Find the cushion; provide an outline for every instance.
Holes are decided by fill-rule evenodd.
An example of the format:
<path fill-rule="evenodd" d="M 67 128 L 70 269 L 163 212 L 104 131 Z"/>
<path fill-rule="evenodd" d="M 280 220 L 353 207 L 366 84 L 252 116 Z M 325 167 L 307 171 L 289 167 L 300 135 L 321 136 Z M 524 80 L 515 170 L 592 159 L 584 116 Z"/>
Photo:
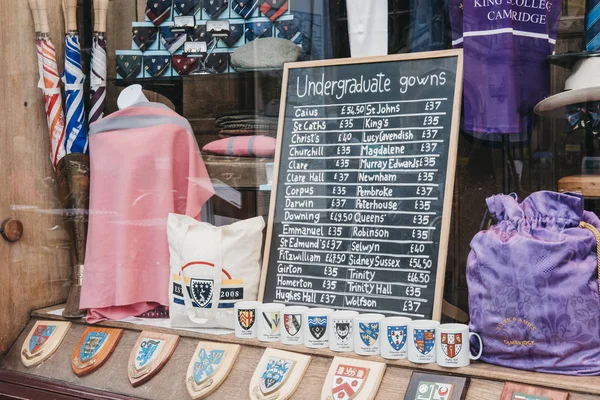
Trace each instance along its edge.
<path fill-rule="evenodd" d="M 209 143 L 204 146 L 202 150 L 207 153 L 230 156 L 253 157 L 273 157 L 275 153 L 276 143 L 276 139 L 260 135 L 258 136 L 238 136 L 217 140 Z"/>
<path fill-rule="evenodd" d="M 279 38 L 259 38 L 238 48 L 232 53 L 231 58 L 232 66 L 237 70 L 282 69 L 285 62 L 291 62 L 299 60 L 301 53 L 301 48 L 288 40 Z"/>

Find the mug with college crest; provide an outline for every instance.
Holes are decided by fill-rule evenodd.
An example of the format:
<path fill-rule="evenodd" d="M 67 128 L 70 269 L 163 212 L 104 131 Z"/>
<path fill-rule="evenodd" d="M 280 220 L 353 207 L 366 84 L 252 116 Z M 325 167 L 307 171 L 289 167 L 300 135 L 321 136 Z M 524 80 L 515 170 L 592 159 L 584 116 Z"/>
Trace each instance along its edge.
<path fill-rule="evenodd" d="M 471 360 L 476 360 L 480 358 L 483 350 L 483 345 L 481 337 L 477 333 L 469 332 L 469 327 L 464 324 L 454 324 L 441 324 L 436 328 L 437 354 L 437 365 L 444 367 L 465 367 L 469 365 Z M 470 347 L 470 340 L 473 336 L 477 338 L 479 342 L 479 351 L 477 355 L 471 354 Z"/>
<path fill-rule="evenodd" d="M 280 329 L 281 335 L 281 341 L 283 344 L 290 345 L 303 344 L 303 332 L 302 328 L 303 316 L 304 311 L 308 310 L 308 307 L 302 306 L 290 306 L 284 308 L 282 312 L 282 325 Z"/>
<path fill-rule="evenodd" d="M 311 348 L 328 348 L 328 336 L 327 332 L 328 326 L 328 315 L 334 310 L 327 308 L 315 308 L 304 311 L 303 316 L 304 334 L 303 332 L 304 346 Z"/>
<path fill-rule="evenodd" d="M 408 325 L 408 360 L 415 363 L 436 363 L 436 349 L 435 330 L 441 324 L 437 321 L 429 320 L 421 320 L 417 321 L 411 321 Z"/>
<path fill-rule="evenodd" d="M 285 307 L 285 304 L 273 303 L 265 303 L 257 307 L 257 338 L 259 341 L 270 342 L 275 342 L 280 341 L 281 334 L 280 333 L 280 329 L 282 318 L 282 312 Z"/>
<path fill-rule="evenodd" d="M 381 333 L 382 335 L 380 347 L 382 357 L 388 359 L 407 359 L 407 340 L 408 324 L 412 319 L 405 317 L 386 317 L 381 323 Z"/>
<path fill-rule="evenodd" d="M 354 345 L 352 333 L 353 329 L 353 318 L 358 315 L 358 312 L 346 310 L 337 310 L 328 315 L 328 326 L 331 328 L 328 330 L 329 342 L 329 347 L 332 351 L 343 352 L 350 352 L 354 350 Z"/>
<path fill-rule="evenodd" d="M 257 317 L 257 307 L 263 303 L 256 301 L 241 301 L 236 303 L 235 304 L 235 314 L 236 320 L 234 325 L 235 327 L 235 337 L 244 339 L 257 338 L 257 333 L 256 321 Z"/>
<path fill-rule="evenodd" d="M 370 313 L 368 314 L 363 314 L 353 317 L 353 324 L 354 348 L 354 353 L 361 355 L 380 355 L 380 339 L 381 333 L 380 328 L 382 320 L 386 317 L 382 314 Z"/>

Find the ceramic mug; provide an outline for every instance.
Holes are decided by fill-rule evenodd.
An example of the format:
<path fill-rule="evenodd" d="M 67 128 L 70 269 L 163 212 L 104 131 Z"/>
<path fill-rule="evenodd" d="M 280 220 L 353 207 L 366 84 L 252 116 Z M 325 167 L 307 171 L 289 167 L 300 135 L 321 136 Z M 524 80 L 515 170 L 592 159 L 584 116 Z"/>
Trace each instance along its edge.
<path fill-rule="evenodd" d="M 441 324 L 436 329 L 437 355 L 437 365 L 444 367 L 465 367 L 469 365 L 471 360 L 478 360 L 482 354 L 483 346 L 482 340 L 478 333 L 469 332 L 469 327 L 464 324 Z M 479 350 L 478 354 L 474 356 L 470 350 L 470 340 L 473 336 L 477 338 L 479 342 Z"/>
<path fill-rule="evenodd" d="M 342 352 L 350 352 L 354 350 L 354 341 L 352 333 L 353 329 L 353 318 L 358 315 L 359 312 L 347 310 L 339 310 L 331 313 L 328 317 L 329 348 L 333 351 Z"/>
<path fill-rule="evenodd" d="M 386 317 L 381 323 L 381 332 L 382 336 L 380 345 L 381 357 L 388 359 L 407 359 L 407 347 L 408 325 L 411 321 L 411 319 L 406 317 Z"/>
<path fill-rule="evenodd" d="M 368 314 L 361 314 L 354 317 L 353 331 L 354 339 L 354 353 L 361 355 L 376 355 L 380 354 L 380 340 L 381 332 L 380 328 L 382 320 L 386 317 L 382 314 L 370 313 Z"/>
<path fill-rule="evenodd" d="M 235 314 L 236 320 L 234 325 L 235 327 L 235 337 L 244 339 L 255 338 L 257 337 L 257 326 L 256 322 L 257 318 L 257 307 L 263 303 L 256 301 L 241 301 L 236 303 L 235 304 Z"/>
<path fill-rule="evenodd" d="M 436 349 L 435 330 L 441 324 L 437 321 L 429 320 L 422 320 L 418 321 L 411 321 L 408 325 L 408 360 L 415 363 L 436 363 Z"/>
<path fill-rule="evenodd" d="M 328 340 L 327 327 L 328 316 L 333 310 L 326 308 L 314 308 L 304 311 L 303 316 L 303 326 L 304 330 L 303 337 L 305 346 L 311 348 L 328 348 Z"/>
<path fill-rule="evenodd" d="M 280 340 L 280 328 L 282 317 L 282 311 L 285 306 L 284 304 L 274 303 L 266 303 L 257 307 L 257 338 L 259 341 L 270 342 L 275 342 Z"/>
<path fill-rule="evenodd" d="M 284 308 L 282 312 L 282 324 L 280 328 L 281 338 L 281 343 L 288 345 L 303 344 L 303 332 L 302 328 L 303 316 L 304 311 L 308 310 L 308 307 L 302 306 L 290 306 Z"/>

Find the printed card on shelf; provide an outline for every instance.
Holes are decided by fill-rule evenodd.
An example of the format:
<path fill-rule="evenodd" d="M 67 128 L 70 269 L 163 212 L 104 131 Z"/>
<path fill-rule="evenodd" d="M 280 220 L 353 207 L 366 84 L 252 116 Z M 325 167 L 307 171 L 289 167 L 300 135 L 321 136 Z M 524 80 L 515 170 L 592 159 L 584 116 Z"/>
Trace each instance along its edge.
<path fill-rule="evenodd" d="M 382 363 L 341 357 L 335 357 L 333 360 L 324 383 L 321 394 L 321 400 L 374 400 L 386 369 L 386 364 Z"/>
<path fill-rule="evenodd" d="M 118 329 L 95 327 L 86 328 L 73 352 L 71 366 L 76 375 L 80 377 L 88 374 L 101 367 L 108 359 L 111 355 L 119 341 L 123 333 L 123 329 Z"/>
<path fill-rule="evenodd" d="M 62 342 L 71 325 L 71 322 L 57 321 L 37 321 L 26 338 L 22 346 L 21 355 L 22 362 L 26 367 L 30 367 L 38 365 L 49 358 L 58 348 Z"/>
<path fill-rule="evenodd" d="M 201 399 L 213 393 L 225 380 L 229 374 L 237 358 L 240 349 L 240 345 L 200 341 L 193 355 L 188 367 L 186 375 L 186 385 L 188 392 L 192 399 Z"/>
<path fill-rule="evenodd" d="M 251 400 L 285 400 L 291 397 L 298 387 L 309 365 L 311 360 L 310 356 L 279 350 L 267 347 L 251 379 L 249 391 Z"/>
<path fill-rule="evenodd" d="M 128 366 L 127 368 L 129 380 L 132 386 L 136 387 L 152 379 L 162 368 L 167 363 L 174 351 L 179 341 L 179 335 L 163 334 L 147 331 L 142 331 L 138 338 L 130 353 Z"/>

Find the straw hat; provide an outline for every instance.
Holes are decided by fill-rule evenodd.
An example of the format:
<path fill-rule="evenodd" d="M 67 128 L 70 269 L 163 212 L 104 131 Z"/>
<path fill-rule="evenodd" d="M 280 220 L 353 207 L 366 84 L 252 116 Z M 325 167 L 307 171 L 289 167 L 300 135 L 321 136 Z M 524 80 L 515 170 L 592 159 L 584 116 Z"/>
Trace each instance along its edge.
<path fill-rule="evenodd" d="M 538 103 L 534 108 L 534 112 L 541 115 L 554 116 L 560 116 L 564 118 L 565 107 L 572 104 L 582 103 L 596 101 L 600 101 L 600 53 L 594 52 L 583 52 L 553 56 L 557 58 L 552 63 L 567 67 L 573 64 L 572 71 L 565 83 L 565 91 L 546 98 Z"/>

